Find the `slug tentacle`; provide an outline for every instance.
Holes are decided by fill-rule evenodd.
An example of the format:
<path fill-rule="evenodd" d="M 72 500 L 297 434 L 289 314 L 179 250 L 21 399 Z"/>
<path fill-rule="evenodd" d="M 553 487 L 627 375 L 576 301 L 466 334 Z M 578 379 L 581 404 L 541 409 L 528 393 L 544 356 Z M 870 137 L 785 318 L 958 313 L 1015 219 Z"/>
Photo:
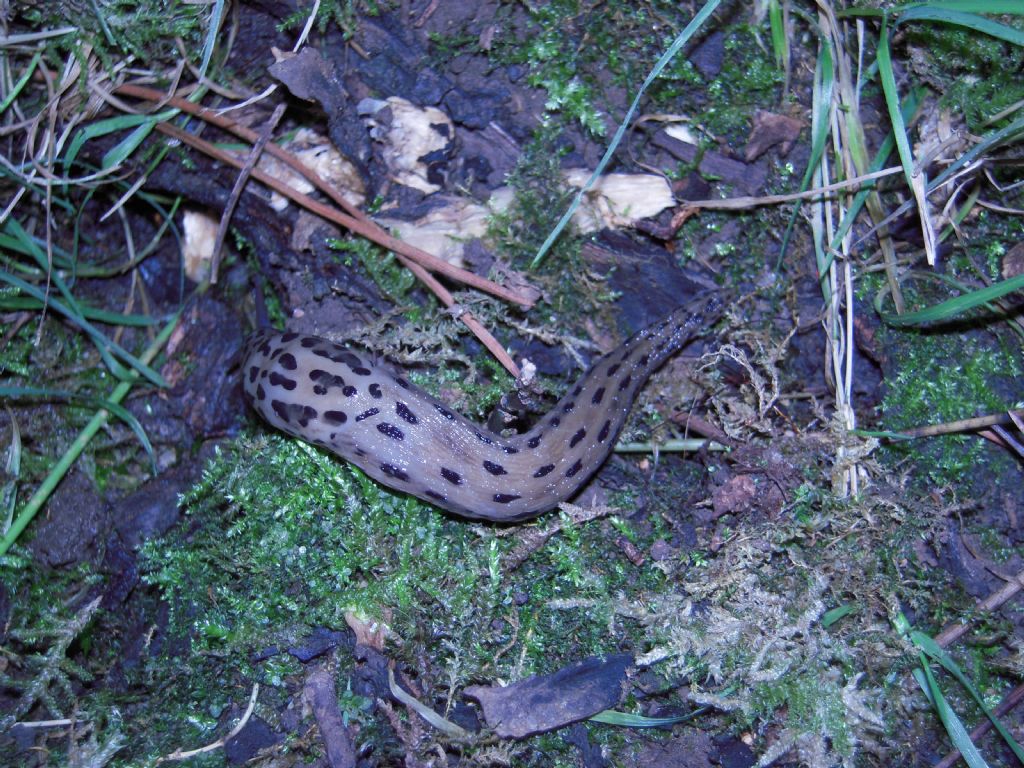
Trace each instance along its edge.
<path fill-rule="evenodd" d="M 603 463 L 613 447 L 639 389 L 654 370 L 688 342 L 720 312 L 720 302 L 706 299 L 696 312 L 683 306 L 661 321 L 635 334 L 616 350 L 599 359 L 578 382 L 528 433 L 506 438 L 486 431 L 409 383 L 399 372 L 325 339 L 301 334 L 261 331 L 253 336 L 243 370 L 245 395 L 252 406 L 268 422 L 287 433 L 330 450 L 353 463 L 380 482 L 468 518 L 510 522 L 531 518 L 552 508 L 575 493 Z"/>

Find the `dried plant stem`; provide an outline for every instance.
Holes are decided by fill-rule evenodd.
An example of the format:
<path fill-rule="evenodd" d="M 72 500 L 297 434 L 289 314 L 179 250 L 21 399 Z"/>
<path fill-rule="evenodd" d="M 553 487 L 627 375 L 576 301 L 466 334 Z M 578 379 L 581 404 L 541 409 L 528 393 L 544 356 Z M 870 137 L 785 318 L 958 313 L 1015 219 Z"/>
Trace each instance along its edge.
<path fill-rule="evenodd" d="M 254 683 L 251 691 L 247 708 L 243 715 L 233 729 L 225 736 L 211 743 L 197 749 L 183 752 L 179 749 L 174 752 L 159 758 L 157 764 L 165 762 L 186 760 L 198 755 L 218 749 L 222 747 L 242 730 L 249 720 L 254 710 L 260 688 L 259 683 Z"/>
<path fill-rule="evenodd" d="M 349 202 L 334 188 L 292 154 L 272 143 L 266 143 L 265 151 L 286 164 L 305 178 L 346 212 L 336 210 L 253 168 L 251 176 L 309 210 L 394 252 L 401 262 L 449 308 L 456 305 L 454 297 L 428 270 L 432 270 L 502 299 L 528 307 L 534 303 L 531 299 L 466 270 L 461 269 L 392 236 Z M 259 142 L 259 133 L 238 125 L 234 121 L 178 97 L 167 97 L 159 91 L 135 85 L 124 85 L 117 89 L 118 94 L 151 100 L 181 109 L 245 140 Z M 470 312 L 463 311 L 459 318 L 512 375 L 519 376 L 518 367 L 502 346 Z M 165 123 L 156 126 L 161 131 L 228 165 L 243 169 L 243 161 L 190 134 L 185 133 Z"/>
<path fill-rule="evenodd" d="M 429 267 L 495 296 L 512 301 L 523 301 L 522 297 L 470 272 L 458 268 L 422 251 L 416 259 L 417 263 L 408 257 L 408 250 L 417 250 L 377 228 L 380 232 L 371 232 L 362 222 L 308 196 L 298 192 L 285 183 L 271 177 L 258 169 L 254 169 L 251 176 L 310 211 L 366 237 L 392 251 L 421 279 L 432 287 L 446 306 L 455 306 L 454 297 L 429 274 L 423 262 L 426 261 Z M 238 167 L 243 163 L 240 159 L 215 147 L 211 144 L 164 122 L 157 126 L 158 130 L 191 146 L 226 164 Z M 501 345 L 480 323 L 462 311 L 463 321 L 496 357 L 513 375 L 518 376 L 518 367 Z"/>

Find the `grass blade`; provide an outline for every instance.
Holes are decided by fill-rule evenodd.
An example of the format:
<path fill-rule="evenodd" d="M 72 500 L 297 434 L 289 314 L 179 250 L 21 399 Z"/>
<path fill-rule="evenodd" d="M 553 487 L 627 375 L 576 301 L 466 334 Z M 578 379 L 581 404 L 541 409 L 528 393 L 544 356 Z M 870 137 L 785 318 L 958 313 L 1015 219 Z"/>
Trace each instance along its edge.
<path fill-rule="evenodd" d="M 931 307 L 902 315 L 898 315 L 882 311 L 881 306 L 883 294 L 877 295 L 874 307 L 885 324 L 896 327 L 916 326 L 948 320 L 966 311 L 985 304 L 1024 288 L 1024 275 L 1019 275 L 1013 278 L 999 282 L 981 289 L 947 300 Z"/>
<path fill-rule="evenodd" d="M 934 265 L 936 256 L 936 242 L 934 229 L 930 220 L 926 189 L 928 187 L 926 174 L 917 168 L 900 108 L 900 99 L 898 94 L 889 46 L 889 33 L 887 19 L 883 17 L 877 49 L 877 61 L 883 93 L 905 178 L 915 198 L 921 223 L 926 255 L 929 265 Z"/>
<path fill-rule="evenodd" d="M 5 477 L 3 486 L 0 490 L 0 507 L 4 516 L 0 535 L 5 534 L 10 529 L 17 498 L 17 482 L 20 476 L 20 467 L 22 447 L 20 429 L 15 416 L 8 407 L 12 428 L 11 443 L 7 451 L 7 456 L 4 469 Z"/>
<path fill-rule="evenodd" d="M 922 664 L 928 669 L 927 662 L 924 657 L 926 655 L 936 661 L 960 683 L 972 696 L 1019 761 L 1024 762 L 1024 751 L 1000 721 L 985 704 L 984 700 L 970 680 L 965 676 L 956 663 L 930 636 L 916 630 L 909 633 L 909 639 L 922 651 Z"/>
<path fill-rule="evenodd" d="M 161 320 L 149 316 L 139 315 L 125 315 L 115 312 L 100 309 L 79 303 L 78 307 L 83 317 L 93 321 L 114 325 L 120 325 L 134 327 L 148 327 L 158 324 Z M 11 311 L 37 311 L 44 309 L 44 302 L 28 296 L 13 296 L 11 297 L 0 297 L 0 309 Z"/>
<path fill-rule="evenodd" d="M 26 84 L 29 82 L 42 56 L 42 52 L 37 52 L 30 61 L 25 72 L 0 104 L 0 114 L 1 116 L 17 98 Z"/>
<path fill-rule="evenodd" d="M 168 110 L 156 115 L 123 115 L 95 122 L 83 127 L 76 135 L 69 146 L 63 161 L 65 169 L 70 168 L 84 145 L 88 140 L 115 132 L 168 119 L 176 114 L 178 110 Z M 107 152 L 107 157 L 115 152 L 118 147 Z"/>
<path fill-rule="evenodd" d="M 818 166 L 823 155 L 829 131 L 829 113 L 831 109 L 835 82 L 834 63 L 831 41 L 819 33 L 819 52 L 815 69 L 815 85 L 812 98 L 812 121 L 814 129 L 809 160 L 798 191 L 803 192 L 808 189 L 815 170 Z M 794 206 L 782 239 L 776 264 L 780 265 L 788 248 L 789 242 L 803 203 L 798 201 Z M 824 280 L 825 269 L 819 263 L 819 278 Z"/>
<path fill-rule="evenodd" d="M 945 10 L 927 6 L 917 6 L 908 9 L 900 14 L 894 22 L 894 26 L 912 21 L 931 21 L 961 26 L 1011 43 L 1018 46 L 1024 46 L 1024 32 L 975 14 L 951 10 Z"/>
<path fill-rule="evenodd" d="M 114 360 L 114 355 L 132 366 L 155 385 L 165 387 L 166 383 L 160 375 L 103 334 L 84 316 L 77 302 L 59 274 L 49 269 L 44 255 L 16 220 L 10 219 L 6 224 L 7 231 L 15 237 L 20 239 L 44 272 L 48 272 L 53 283 L 64 298 L 65 302 L 48 295 L 35 286 L 11 274 L 0 271 L 0 280 L 14 286 L 59 312 L 88 335 L 96 346 L 105 363 L 118 378 L 125 379 L 124 368 Z"/>
<path fill-rule="evenodd" d="M 584 197 L 588 193 L 607 165 L 625 134 L 639 105 L 641 97 L 665 67 L 720 4 L 721 0 L 708 0 L 701 10 L 675 39 L 670 46 L 655 64 L 637 93 L 626 115 L 614 135 L 608 148 L 588 180 L 579 190 L 568 208 L 539 249 L 530 265 L 531 268 L 536 268 L 565 227 Z"/>
<path fill-rule="evenodd" d="M 962 722 L 949 705 L 931 671 L 926 658 L 923 652 L 920 657 L 922 667 L 913 672 L 915 678 L 933 705 L 953 745 L 960 753 L 964 760 L 970 768 L 988 768 L 988 765 L 974 744 Z"/>
<path fill-rule="evenodd" d="M 707 708 L 702 708 L 696 711 L 684 715 L 669 717 L 650 717 L 611 710 L 605 710 L 588 719 L 593 722 L 624 727 L 639 728 L 645 728 L 666 727 L 693 719 L 704 712 Z"/>
<path fill-rule="evenodd" d="M 104 409 L 97 412 L 53 468 L 19 514 L 0 541 L 0 556 L 4 555 L 17 540 L 24 529 L 31 521 L 92 438 L 106 423 L 110 413 Z M 176 313 L 156 338 L 144 352 L 141 358 L 147 364 L 153 360 L 166 343 L 177 326 L 180 315 Z M 127 380 L 120 382 L 107 400 L 116 404 L 121 402 L 136 382 L 139 375 L 136 370 L 129 372 Z"/>
<path fill-rule="evenodd" d="M 152 470 L 155 474 L 156 470 L 155 455 L 151 444 L 141 424 L 131 412 L 119 404 L 103 398 L 50 388 L 23 387 L 0 385 L 0 397 L 14 398 L 35 397 L 65 400 L 77 402 L 100 409 L 105 409 L 123 421 L 134 433 L 150 459 Z"/>

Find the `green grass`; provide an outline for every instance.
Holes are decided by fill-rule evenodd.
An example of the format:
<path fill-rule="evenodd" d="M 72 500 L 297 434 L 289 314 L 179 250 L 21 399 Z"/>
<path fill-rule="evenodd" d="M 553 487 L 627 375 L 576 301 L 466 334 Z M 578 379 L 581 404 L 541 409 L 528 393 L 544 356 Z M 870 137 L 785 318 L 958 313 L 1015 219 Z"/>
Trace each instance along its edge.
<path fill-rule="evenodd" d="M 40 29 L 71 25 L 79 29 L 75 35 L 60 38 L 55 46 L 49 49 L 48 56 L 58 72 L 62 67 L 62 54 L 69 52 L 84 59 L 86 45 L 108 67 L 128 55 L 138 57 L 149 65 L 176 61 L 179 54 L 174 38 L 180 38 L 187 50 L 197 51 L 202 48 L 204 33 L 210 10 L 209 5 L 189 3 L 184 0 L 92 0 L 82 3 L 60 2 L 30 4 L 22 10 L 24 24 Z M 88 71 L 83 66 L 83 78 Z"/>

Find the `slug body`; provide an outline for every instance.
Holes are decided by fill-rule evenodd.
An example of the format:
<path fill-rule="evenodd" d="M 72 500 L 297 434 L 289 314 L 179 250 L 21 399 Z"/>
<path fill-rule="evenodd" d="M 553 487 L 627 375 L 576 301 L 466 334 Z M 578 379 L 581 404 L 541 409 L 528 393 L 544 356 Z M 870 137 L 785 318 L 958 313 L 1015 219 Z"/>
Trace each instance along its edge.
<path fill-rule="evenodd" d="M 610 454 L 639 389 L 654 370 L 695 336 L 720 306 L 707 300 L 699 311 L 679 308 L 663 320 L 633 335 L 622 346 L 597 361 L 578 382 L 529 432 L 508 438 L 491 433 L 451 410 L 444 403 L 413 386 L 397 370 L 320 337 L 260 330 L 252 339 L 243 369 L 245 398 L 264 419 L 282 431 L 328 449 L 357 466 L 384 485 L 404 491 L 463 517 L 508 522 L 527 519 L 549 510 L 578 491 Z"/>

